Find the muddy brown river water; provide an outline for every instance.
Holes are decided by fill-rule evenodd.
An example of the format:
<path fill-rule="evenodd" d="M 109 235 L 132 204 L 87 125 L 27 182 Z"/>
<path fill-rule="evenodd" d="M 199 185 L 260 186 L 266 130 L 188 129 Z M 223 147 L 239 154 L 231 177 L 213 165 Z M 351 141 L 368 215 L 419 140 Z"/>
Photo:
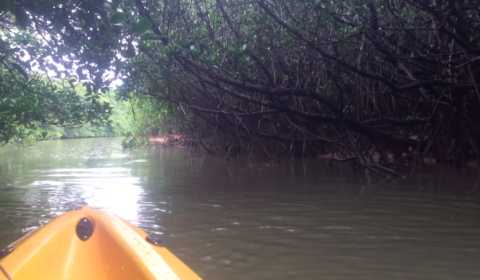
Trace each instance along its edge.
<path fill-rule="evenodd" d="M 106 209 L 127 219 L 151 234 L 157 235 L 169 249 L 206 280 L 266 279 L 383 279 L 480 279 L 480 173 L 476 170 L 462 171 L 448 170 L 426 171 L 406 179 L 396 180 L 367 180 L 354 170 L 322 161 L 288 161 L 273 167 L 247 167 L 243 161 L 225 163 L 223 158 L 197 158 L 182 150 L 151 150 L 123 151 L 118 138 L 51 141 L 41 142 L 32 147 L 0 147 L 0 247 L 4 247 L 29 231 L 45 223 L 66 211 L 76 209 L 83 205 Z"/>

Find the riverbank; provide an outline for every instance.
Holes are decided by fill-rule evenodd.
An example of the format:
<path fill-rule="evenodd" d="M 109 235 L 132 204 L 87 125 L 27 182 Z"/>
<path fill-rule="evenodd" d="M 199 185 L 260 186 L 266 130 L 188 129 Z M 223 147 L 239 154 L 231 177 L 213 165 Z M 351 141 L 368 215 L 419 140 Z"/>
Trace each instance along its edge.
<path fill-rule="evenodd" d="M 179 134 L 171 134 L 173 135 L 169 135 L 153 137 L 148 138 L 148 141 L 153 145 L 157 147 L 173 147 L 180 148 L 185 146 L 185 141 L 186 139 L 185 135 Z"/>
<path fill-rule="evenodd" d="M 320 159 L 326 159 L 338 162 L 345 162 L 354 161 L 358 159 L 355 157 L 342 158 L 338 156 L 334 153 L 328 153 L 319 156 Z M 420 165 L 439 166 L 450 166 L 455 169 L 451 164 L 443 164 L 438 162 L 433 158 L 424 158 Z M 405 156 L 404 163 L 403 165 L 406 167 L 411 166 L 419 165 L 418 161 L 415 161 L 412 156 Z M 478 160 L 469 160 L 462 166 L 464 167 L 474 169 L 479 168 L 480 164 Z M 381 163 L 381 158 L 379 154 L 375 154 L 370 157 L 371 162 L 376 164 Z M 389 154 L 388 153 L 388 158 L 393 161 L 393 155 Z"/>
<path fill-rule="evenodd" d="M 220 145 L 212 143 L 211 138 L 205 138 L 199 141 L 192 142 L 185 134 L 172 134 L 169 135 L 153 137 L 149 137 L 147 141 L 155 147 L 164 148 L 168 147 L 179 148 L 189 148 L 196 152 L 204 152 L 209 155 L 224 156 L 229 160 L 241 155 L 240 149 L 237 146 L 226 144 L 224 150 Z M 433 168 L 437 167 L 457 169 L 459 168 L 451 164 L 439 162 L 436 159 L 427 157 L 420 161 L 412 154 L 404 154 L 400 162 L 395 162 L 393 154 L 387 153 L 387 157 L 389 161 L 390 168 L 396 172 L 399 174 L 397 175 L 404 174 L 423 166 Z M 358 163 L 358 158 L 354 156 L 346 157 L 342 158 L 338 153 L 327 153 L 311 157 L 316 159 L 329 160 L 332 162 L 342 163 L 353 162 Z M 368 164 L 373 164 L 377 165 L 383 163 L 381 156 L 376 151 L 370 156 L 368 158 Z M 480 166 L 479 160 L 469 160 L 463 164 L 460 168 L 474 169 L 478 169 Z"/>

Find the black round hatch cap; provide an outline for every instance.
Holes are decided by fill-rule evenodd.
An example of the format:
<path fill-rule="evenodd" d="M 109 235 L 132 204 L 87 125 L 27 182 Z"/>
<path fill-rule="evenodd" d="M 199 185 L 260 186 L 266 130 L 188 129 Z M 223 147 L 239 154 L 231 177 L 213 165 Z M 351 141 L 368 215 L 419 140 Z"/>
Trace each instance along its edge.
<path fill-rule="evenodd" d="M 150 235 L 149 234 L 146 238 L 146 241 L 154 245 L 158 246 L 162 246 L 162 244 L 161 240 L 158 239 Z"/>
<path fill-rule="evenodd" d="M 1 259 L 11 253 L 14 249 L 15 248 L 10 246 L 0 251 L 0 259 Z"/>
<path fill-rule="evenodd" d="M 80 240 L 85 241 L 89 239 L 92 235 L 94 231 L 94 226 L 93 224 L 88 218 L 84 217 L 77 223 L 76 230 L 77 236 L 78 236 Z"/>

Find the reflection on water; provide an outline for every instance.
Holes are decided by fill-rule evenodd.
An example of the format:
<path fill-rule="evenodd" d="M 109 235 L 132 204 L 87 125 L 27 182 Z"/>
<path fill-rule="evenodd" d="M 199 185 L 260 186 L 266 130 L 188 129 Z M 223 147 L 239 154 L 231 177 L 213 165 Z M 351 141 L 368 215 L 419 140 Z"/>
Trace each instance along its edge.
<path fill-rule="evenodd" d="M 33 219 L 37 216 L 41 218 L 38 222 L 40 225 L 52 218 L 70 210 L 76 209 L 80 206 L 86 204 L 92 207 L 105 209 L 133 222 L 138 220 L 139 203 L 143 195 L 143 191 L 138 177 L 132 176 L 130 167 L 121 167 L 115 165 L 111 160 L 117 160 L 126 159 L 126 166 L 131 162 L 131 156 L 115 147 L 118 143 L 101 139 L 104 141 L 95 141 L 91 140 L 83 141 L 74 140 L 70 141 L 53 141 L 45 145 L 40 144 L 34 147 L 10 147 L 2 151 L 2 159 L 0 163 L 0 170 L 4 175 L 0 181 L 0 191 L 4 191 L 6 196 L 12 195 L 17 198 L 21 209 L 32 208 L 34 215 L 30 215 L 30 210 L 25 213 L 17 213 L 16 217 L 26 215 Z M 7 218 L 10 210 L 6 207 L 3 218 Z M 32 229 L 37 227 L 31 224 L 26 229 Z M 10 176 L 16 176 L 13 182 Z M 16 186 L 10 190 L 9 186 Z M 112 151 L 112 143 L 115 148 Z M 43 214 L 38 215 L 39 210 Z"/>
<path fill-rule="evenodd" d="M 311 161 L 286 163 L 276 167 L 245 168 L 246 163 L 238 162 L 227 163 L 217 158 L 192 158 L 184 151 L 122 151 L 118 139 L 86 139 L 42 142 L 31 148 L 10 147 L 0 150 L 0 247 L 4 246 L 30 230 L 47 222 L 62 213 L 85 204 L 111 211 L 133 222 L 151 234 L 159 235 L 168 248 L 206 279 L 480 279 L 480 205 L 478 195 L 479 173 L 424 172 L 416 179 L 367 181 L 354 170 Z"/>
<path fill-rule="evenodd" d="M 82 199 L 85 203 L 95 208 L 103 208 L 124 218 L 133 221 L 137 220 L 138 204 L 143 192 L 139 183 L 139 178 L 131 176 L 130 169 L 114 167 L 105 167 L 101 168 L 87 168 L 54 169 L 45 172 L 41 177 L 56 177 L 57 181 L 35 181 L 30 185 L 61 185 L 65 186 L 67 185 L 74 186 L 76 192 L 61 198 L 64 201 L 74 201 L 77 197 Z M 53 197 L 49 199 L 50 205 L 55 205 L 59 202 Z"/>

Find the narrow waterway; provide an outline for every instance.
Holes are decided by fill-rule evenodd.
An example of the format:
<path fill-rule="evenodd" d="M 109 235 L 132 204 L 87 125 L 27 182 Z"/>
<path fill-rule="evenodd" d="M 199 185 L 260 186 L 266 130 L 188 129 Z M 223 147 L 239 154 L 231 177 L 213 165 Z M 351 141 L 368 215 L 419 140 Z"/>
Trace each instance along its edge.
<path fill-rule="evenodd" d="M 290 161 L 275 167 L 247 167 L 241 162 L 226 162 L 221 158 L 196 158 L 182 150 L 151 150 L 123 151 L 118 139 L 89 139 L 41 142 L 31 147 L 0 147 L 0 247 L 4 247 L 29 231 L 45 223 L 66 211 L 76 209 L 85 204 L 110 211 L 132 222 L 144 230 L 159 237 L 169 249 L 205 279 L 277 279 L 433 279 L 480 279 L 480 173 L 476 171 L 457 171 L 425 172 L 416 178 L 397 180 L 367 180 L 351 169 L 316 161 Z"/>

